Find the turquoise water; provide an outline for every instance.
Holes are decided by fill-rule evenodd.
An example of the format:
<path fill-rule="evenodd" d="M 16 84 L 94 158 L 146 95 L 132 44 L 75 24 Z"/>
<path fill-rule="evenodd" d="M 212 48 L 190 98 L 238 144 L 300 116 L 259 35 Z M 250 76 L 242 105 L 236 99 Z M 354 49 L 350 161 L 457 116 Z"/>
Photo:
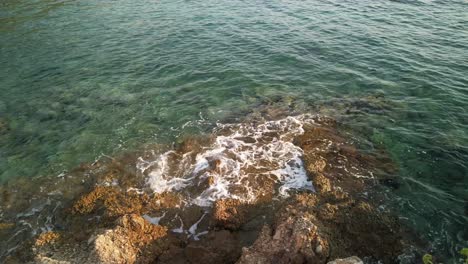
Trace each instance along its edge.
<path fill-rule="evenodd" d="M 432 250 L 457 262 L 459 249 L 468 245 L 468 1 L 344 1 L 340 0 L 318 1 L 212 1 L 101 1 L 3 0 L 0 5 L 0 177 L 3 181 L 13 178 L 59 173 L 83 162 L 91 161 L 103 154 L 110 155 L 155 143 L 170 143 L 183 135 L 204 132 L 217 120 L 232 121 L 264 103 L 284 98 L 294 102 L 295 110 L 327 109 L 351 129 L 352 133 L 367 145 L 384 147 L 399 166 L 399 188 L 392 189 L 390 194 L 404 221 L 431 243 Z M 368 98 L 378 102 L 369 105 Z"/>

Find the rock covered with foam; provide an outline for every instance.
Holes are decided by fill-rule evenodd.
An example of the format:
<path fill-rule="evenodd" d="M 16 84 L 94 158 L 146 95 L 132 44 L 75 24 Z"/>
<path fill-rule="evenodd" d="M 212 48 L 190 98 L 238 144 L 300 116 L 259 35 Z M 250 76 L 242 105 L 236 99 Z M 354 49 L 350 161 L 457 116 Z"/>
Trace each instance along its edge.
<path fill-rule="evenodd" d="M 141 171 L 148 176 L 147 183 L 153 191 L 158 193 L 185 190 L 189 192 L 189 202 L 202 206 L 211 206 L 214 201 L 221 199 L 234 199 L 246 202 L 251 202 L 266 196 L 271 197 L 275 195 L 287 196 L 290 189 L 302 189 L 313 190 L 312 182 L 308 178 L 302 159 L 303 153 L 302 149 L 293 144 L 293 139 L 304 132 L 303 125 L 314 123 L 314 117 L 303 115 L 295 117 L 289 117 L 274 121 L 267 121 L 260 123 L 218 124 L 211 143 L 195 151 L 184 152 L 173 150 L 163 153 L 154 160 L 150 161 L 141 159 L 138 166 Z"/>

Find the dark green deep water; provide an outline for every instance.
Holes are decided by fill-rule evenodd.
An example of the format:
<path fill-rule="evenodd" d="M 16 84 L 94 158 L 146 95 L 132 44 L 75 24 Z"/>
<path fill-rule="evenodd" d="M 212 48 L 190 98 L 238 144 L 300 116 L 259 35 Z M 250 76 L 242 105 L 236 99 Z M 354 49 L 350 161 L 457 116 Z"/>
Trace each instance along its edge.
<path fill-rule="evenodd" d="M 399 186 L 390 193 L 404 221 L 430 242 L 433 251 L 450 258 L 453 263 L 460 261 L 458 251 L 468 245 L 468 2 L 463 0 L 443 1 L 336 0 L 274 1 L 202 0 L 106 1 L 0 0 L 0 179 L 4 181 L 15 177 L 57 174 L 83 162 L 92 161 L 102 154 L 110 155 L 151 143 L 166 143 L 176 140 L 182 134 L 199 133 L 206 129 L 202 124 L 239 117 L 266 101 L 286 98 L 305 111 L 321 106 L 332 110 L 353 106 L 356 113 L 337 117 L 370 145 L 384 147 L 399 166 Z M 385 108 L 361 107 L 370 95 L 385 101 Z"/>

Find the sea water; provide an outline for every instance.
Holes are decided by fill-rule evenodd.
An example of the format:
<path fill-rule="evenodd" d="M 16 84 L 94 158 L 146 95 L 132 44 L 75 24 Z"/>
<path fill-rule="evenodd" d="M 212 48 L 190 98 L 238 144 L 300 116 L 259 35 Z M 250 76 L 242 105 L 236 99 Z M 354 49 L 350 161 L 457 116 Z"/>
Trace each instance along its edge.
<path fill-rule="evenodd" d="M 389 195 L 402 220 L 430 242 L 434 250 L 457 261 L 461 247 L 467 247 L 468 153 L 468 2 L 461 0 L 344 1 L 340 0 L 270 1 L 163 1 L 130 1 L 4 0 L 0 5 L 0 179 L 6 181 L 13 178 L 60 174 L 84 162 L 90 162 L 103 155 L 114 155 L 149 144 L 171 144 L 188 135 L 202 134 L 216 127 L 217 122 L 230 124 L 259 106 L 279 102 L 296 114 L 319 112 L 330 115 L 349 127 L 348 134 L 362 144 L 385 149 L 398 165 L 398 186 L 389 189 Z M 228 143 L 235 149 L 240 143 L 230 136 L 220 139 L 198 159 L 197 163 L 200 167 Z M 151 171 L 148 182 L 156 191 L 162 188 L 184 188 L 184 179 L 172 183 L 154 180 L 165 177 L 162 169 Z M 298 170 L 289 172 L 302 176 L 298 150 L 285 141 L 276 143 L 281 150 L 290 149 L 287 159 L 295 160 Z M 217 191 L 202 195 L 204 203 L 210 197 L 231 195 L 221 186 L 229 186 L 222 177 L 217 177 Z M 237 160 L 244 161 L 241 151 Z M 285 175 L 276 171 L 278 179 Z M 238 173 L 231 167 L 229 173 Z"/>

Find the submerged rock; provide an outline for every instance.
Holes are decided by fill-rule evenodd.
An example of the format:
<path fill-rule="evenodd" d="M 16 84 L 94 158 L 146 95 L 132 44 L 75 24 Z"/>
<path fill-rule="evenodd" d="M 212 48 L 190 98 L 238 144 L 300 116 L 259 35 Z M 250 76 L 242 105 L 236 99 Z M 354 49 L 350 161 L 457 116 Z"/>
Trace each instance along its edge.
<path fill-rule="evenodd" d="M 5 118 L 0 117 L 0 135 L 5 134 L 10 130 L 9 124 L 7 119 Z"/>
<path fill-rule="evenodd" d="M 327 101 L 325 101 L 318 105 L 318 110 L 321 114 L 328 115 L 361 115 L 370 113 L 371 114 L 381 114 L 388 113 L 392 109 L 399 106 L 394 102 L 385 98 L 384 94 L 375 94 L 364 97 L 359 98 L 351 97 L 346 97 L 334 99 Z"/>

